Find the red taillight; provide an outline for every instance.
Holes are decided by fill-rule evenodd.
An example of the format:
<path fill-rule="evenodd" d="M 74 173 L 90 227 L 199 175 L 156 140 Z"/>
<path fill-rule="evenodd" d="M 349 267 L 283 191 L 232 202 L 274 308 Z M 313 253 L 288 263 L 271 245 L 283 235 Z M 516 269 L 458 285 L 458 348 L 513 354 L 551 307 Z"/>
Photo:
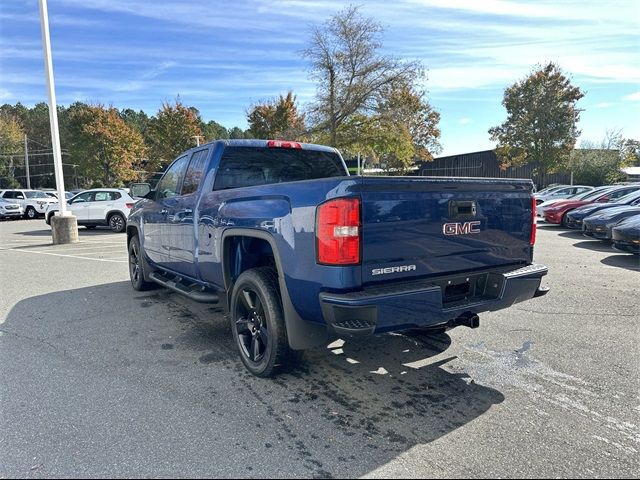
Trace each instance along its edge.
<path fill-rule="evenodd" d="M 360 200 L 356 198 L 341 198 L 335 200 L 331 200 L 319 206 L 317 210 L 316 219 L 317 259 L 318 264 L 337 265 L 354 265 L 360 263 L 360 245 L 361 241 L 360 230 Z"/>
<path fill-rule="evenodd" d="M 536 207 L 537 207 L 535 198 L 532 198 L 532 221 L 531 230 L 530 241 L 530 245 L 535 245 L 536 237 L 537 224 L 536 215 Z"/>
<path fill-rule="evenodd" d="M 134 207 L 134 203 L 127 203 L 125 204 L 128 209 L 132 209 Z"/>
<path fill-rule="evenodd" d="M 296 142 L 287 141 L 273 140 L 269 140 L 267 143 L 267 147 L 270 148 L 284 148 L 301 149 L 302 147 L 300 143 Z"/>

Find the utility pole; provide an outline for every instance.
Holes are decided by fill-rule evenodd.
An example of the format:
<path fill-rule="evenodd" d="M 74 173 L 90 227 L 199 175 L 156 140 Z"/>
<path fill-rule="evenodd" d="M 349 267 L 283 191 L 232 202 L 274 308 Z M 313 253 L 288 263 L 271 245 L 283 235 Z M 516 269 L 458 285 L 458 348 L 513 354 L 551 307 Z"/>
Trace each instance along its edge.
<path fill-rule="evenodd" d="M 195 146 L 200 146 L 200 138 L 203 137 L 199 135 L 195 135 L 191 137 L 196 139 L 196 141 L 197 145 Z"/>
<path fill-rule="evenodd" d="M 361 174 L 360 154 L 361 153 L 358 153 L 357 156 L 357 175 L 360 176 Z"/>
<path fill-rule="evenodd" d="M 47 3 L 47 0 L 39 0 L 41 29 L 44 56 L 45 72 L 47 84 L 49 107 L 49 117 L 51 129 L 51 137 L 54 161 L 54 168 L 58 197 L 59 215 L 54 216 L 51 223 L 53 240 L 54 244 L 78 243 L 78 230 L 76 217 L 67 211 L 67 205 L 64 186 L 64 173 L 63 173 L 56 99 L 52 60 Z"/>
<path fill-rule="evenodd" d="M 28 148 L 28 141 L 26 133 L 24 136 L 24 151 L 25 161 L 26 181 L 26 185 L 28 190 L 30 190 L 31 189 L 30 178 L 29 163 Z"/>

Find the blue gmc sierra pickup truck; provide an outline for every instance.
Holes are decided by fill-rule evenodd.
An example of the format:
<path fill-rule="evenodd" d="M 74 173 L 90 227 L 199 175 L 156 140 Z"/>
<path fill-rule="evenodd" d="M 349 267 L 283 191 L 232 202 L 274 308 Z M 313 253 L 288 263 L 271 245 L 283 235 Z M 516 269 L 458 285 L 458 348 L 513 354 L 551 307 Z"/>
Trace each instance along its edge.
<path fill-rule="evenodd" d="M 229 314 L 232 332 L 245 367 L 256 376 L 269 376 L 296 359 L 298 351 L 324 345 L 330 338 L 415 329 L 441 331 L 458 326 L 478 327 L 479 312 L 499 310 L 548 292 L 540 283 L 548 268 L 532 263 L 536 229 L 532 181 L 507 179 L 350 176 L 337 149 L 322 146 L 271 140 L 226 140 L 211 142 L 183 153 L 169 166 L 158 183 L 132 210 L 127 225 L 130 279 L 135 290 L 144 290 L 159 284 L 201 302 L 219 302 Z"/>

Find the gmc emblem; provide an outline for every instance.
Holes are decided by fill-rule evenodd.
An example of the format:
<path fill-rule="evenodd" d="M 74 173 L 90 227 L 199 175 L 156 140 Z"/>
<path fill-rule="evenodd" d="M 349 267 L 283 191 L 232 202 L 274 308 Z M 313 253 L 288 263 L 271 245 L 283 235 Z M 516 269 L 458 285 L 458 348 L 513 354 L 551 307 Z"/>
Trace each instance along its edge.
<path fill-rule="evenodd" d="M 480 221 L 470 221 L 472 222 L 456 223 L 447 223 L 443 225 L 443 234 L 449 236 L 453 235 L 476 234 L 481 232 L 479 227 L 481 223 Z"/>

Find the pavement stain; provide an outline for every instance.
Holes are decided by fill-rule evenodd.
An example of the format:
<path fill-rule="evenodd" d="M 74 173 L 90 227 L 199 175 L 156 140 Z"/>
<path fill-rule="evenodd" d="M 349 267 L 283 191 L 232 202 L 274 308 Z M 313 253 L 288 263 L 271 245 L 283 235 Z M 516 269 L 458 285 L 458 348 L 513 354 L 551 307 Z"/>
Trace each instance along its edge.
<path fill-rule="evenodd" d="M 578 416 L 587 417 L 613 435 L 617 439 L 607 442 L 624 454 L 638 454 L 637 444 L 640 440 L 640 426 L 603 413 L 611 410 L 611 404 L 620 403 L 620 412 L 626 412 L 620 396 L 601 387 L 575 376 L 560 372 L 532 357 L 533 341 L 526 341 L 521 348 L 505 352 L 495 351 L 487 347 L 484 342 L 465 345 L 466 350 L 473 355 L 462 358 L 461 367 L 477 381 L 495 388 L 511 387 L 524 391 L 534 398 Z"/>

